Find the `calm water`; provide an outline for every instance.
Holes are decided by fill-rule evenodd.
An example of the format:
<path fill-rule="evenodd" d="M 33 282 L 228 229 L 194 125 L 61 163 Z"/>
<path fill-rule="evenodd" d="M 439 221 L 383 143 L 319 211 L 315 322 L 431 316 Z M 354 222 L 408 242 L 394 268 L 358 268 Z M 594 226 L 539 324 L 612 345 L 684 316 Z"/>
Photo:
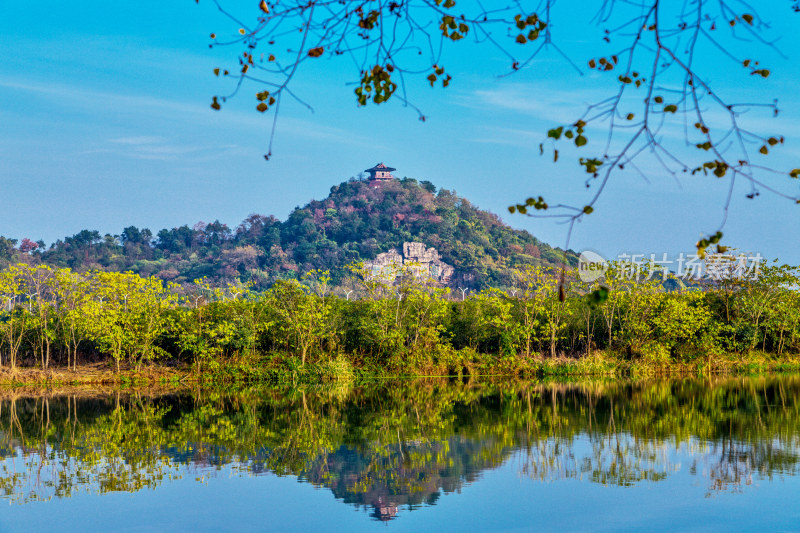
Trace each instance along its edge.
<path fill-rule="evenodd" d="M 284 391 L 258 389 L 228 394 L 202 391 L 32 396 L 8 390 L 0 392 L 0 531 L 351 531 L 355 530 L 468 531 L 726 530 L 800 531 L 800 376 L 618 383 L 477 385 L 431 381 Z"/>

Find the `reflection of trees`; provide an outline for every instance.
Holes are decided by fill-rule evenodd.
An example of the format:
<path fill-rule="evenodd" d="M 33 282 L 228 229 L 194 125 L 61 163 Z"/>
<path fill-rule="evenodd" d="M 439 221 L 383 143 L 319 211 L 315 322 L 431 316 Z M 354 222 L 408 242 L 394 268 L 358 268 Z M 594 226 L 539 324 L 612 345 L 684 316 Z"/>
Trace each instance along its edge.
<path fill-rule="evenodd" d="M 708 478 L 709 495 L 719 491 L 742 491 L 744 487 L 752 484 L 755 477 L 772 480 L 774 476 L 781 476 L 787 474 L 793 475 L 798 474 L 797 439 L 794 446 L 787 447 L 780 443 L 769 441 L 745 443 L 729 438 L 707 444 L 709 452 L 702 457 L 702 475 Z M 699 469 L 696 461 L 691 467 L 694 474 Z"/>
<path fill-rule="evenodd" d="M 702 474 L 707 480 L 710 492 L 722 490 L 738 490 L 752 482 L 754 476 L 771 479 L 774 474 L 797 474 L 800 443 L 798 424 L 798 395 L 800 380 L 796 378 L 729 379 L 710 382 L 691 380 L 621 385 L 543 387 L 538 416 L 540 435 L 547 435 L 525 446 L 527 458 L 521 469 L 535 479 L 587 478 L 597 483 L 628 485 L 644 480 L 659 481 L 678 468 L 671 458 L 681 446 L 695 459 L 689 472 Z M 579 455 L 572 441 L 577 434 L 586 441 L 587 451 Z"/>
<path fill-rule="evenodd" d="M 0 465 L 0 491 L 7 497 L 21 501 L 48 499 L 54 497 L 68 497 L 80 491 L 132 491 L 154 487 L 177 474 L 177 467 L 168 456 L 158 452 L 153 446 L 159 439 L 155 422 L 163 416 L 165 410 L 133 396 L 121 404 L 119 396 L 101 400 L 68 397 L 11 398 L 1 402 L 0 423 L 0 453 L 5 459 Z"/>
<path fill-rule="evenodd" d="M 343 502 L 371 509 L 373 518 L 390 519 L 401 509 L 434 503 L 442 493 L 457 491 L 485 471 L 512 459 L 523 473 L 537 480 L 575 478 L 614 486 L 662 480 L 678 468 L 677 450 L 694 457 L 689 472 L 706 477 L 710 493 L 721 490 L 744 490 L 753 480 L 798 474 L 800 378 L 774 378 L 666 381 L 647 383 L 530 384 L 473 386 L 435 381 L 383 384 L 350 390 L 248 390 L 230 394 L 214 392 L 152 396 L 132 393 L 93 397 L 0 395 L 0 493 L 19 502 L 70 496 L 78 492 L 137 491 L 194 472 L 201 478 L 226 464 L 251 473 L 272 472 L 278 475 L 294 475 L 314 485 L 327 487 Z"/>
<path fill-rule="evenodd" d="M 614 485 L 629 486 L 644 480 L 659 481 L 666 478 L 673 467 L 663 446 L 653 442 L 638 440 L 626 434 L 611 439 L 605 438 L 591 441 L 591 451 L 582 455 L 575 451 L 571 443 L 556 437 L 534 443 L 525 450 L 524 461 L 521 466 L 522 472 L 534 479 L 545 481 L 564 479 L 583 479 L 606 485 Z"/>

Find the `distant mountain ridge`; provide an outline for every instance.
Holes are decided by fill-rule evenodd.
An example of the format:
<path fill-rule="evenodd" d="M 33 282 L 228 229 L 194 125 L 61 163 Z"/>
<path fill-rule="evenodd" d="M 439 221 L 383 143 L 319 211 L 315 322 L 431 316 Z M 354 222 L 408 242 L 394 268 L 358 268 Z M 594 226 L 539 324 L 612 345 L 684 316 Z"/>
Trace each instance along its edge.
<path fill-rule="evenodd" d="M 76 269 L 130 270 L 143 275 L 156 275 L 166 280 L 185 284 L 203 276 L 219 283 L 239 279 L 265 287 L 277 279 L 297 277 L 312 269 L 329 270 L 336 282 L 346 274 L 346 266 L 354 262 L 374 260 L 380 254 L 395 249 L 402 250 L 404 243 L 419 243 L 436 249 L 443 262 L 455 268 L 450 284 L 473 287 L 504 286 L 511 284 L 511 271 L 530 265 L 556 265 L 564 262 L 573 265 L 577 262 L 576 253 L 551 247 L 526 231 L 510 228 L 496 215 L 473 206 L 469 201 L 446 189 L 437 190 L 431 182 L 405 178 L 378 181 L 352 179 L 332 187 L 328 197 L 295 209 L 284 223 L 273 216 L 251 215 L 234 230 L 218 221 L 162 230 L 154 236 L 151 230 L 128 227 L 119 235 L 105 235 L 87 230 L 58 241 L 49 247 L 26 239 L 21 243 L 0 237 L 0 264 L 23 260 Z"/>

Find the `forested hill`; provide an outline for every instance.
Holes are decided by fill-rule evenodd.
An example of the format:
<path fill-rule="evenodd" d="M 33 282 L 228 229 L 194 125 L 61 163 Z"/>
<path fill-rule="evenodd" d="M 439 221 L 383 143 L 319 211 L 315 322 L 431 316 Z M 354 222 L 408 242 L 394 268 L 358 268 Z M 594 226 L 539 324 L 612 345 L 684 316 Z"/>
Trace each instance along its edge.
<path fill-rule="evenodd" d="M 96 231 L 86 230 L 46 247 L 44 243 L 24 239 L 20 242 L 0 237 L 0 266 L 22 260 L 75 269 L 129 270 L 145 275 L 154 274 L 166 280 L 182 283 L 205 277 L 217 282 L 253 280 L 258 286 L 265 286 L 280 278 L 297 277 L 312 269 L 330 270 L 335 281 L 345 274 L 347 264 L 372 258 L 392 248 L 402 249 L 403 242 L 414 241 L 438 249 L 443 261 L 456 268 L 453 283 L 479 287 L 508 285 L 511 270 L 533 264 L 558 264 L 565 256 L 570 264 L 576 264 L 574 252 L 566 254 L 540 241 L 527 232 L 510 228 L 495 215 L 477 208 L 468 201 L 445 189 L 437 191 L 433 183 L 406 179 L 381 182 L 371 182 L 352 179 L 332 188 L 329 197 L 294 210 L 284 223 L 272 216 L 251 215 L 234 230 L 218 221 L 162 230 L 154 235 L 149 229 L 125 228 L 120 235 L 101 235 Z"/>

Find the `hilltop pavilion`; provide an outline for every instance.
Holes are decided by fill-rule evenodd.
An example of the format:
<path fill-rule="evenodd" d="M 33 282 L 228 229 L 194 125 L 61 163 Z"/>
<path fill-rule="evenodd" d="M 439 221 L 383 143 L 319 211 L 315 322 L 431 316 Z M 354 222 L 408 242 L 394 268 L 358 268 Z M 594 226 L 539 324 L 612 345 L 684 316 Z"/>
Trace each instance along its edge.
<path fill-rule="evenodd" d="M 375 166 L 371 168 L 363 171 L 369 173 L 369 181 L 387 181 L 391 180 L 396 179 L 391 173 L 397 169 L 389 167 L 382 163 L 380 163 Z"/>

